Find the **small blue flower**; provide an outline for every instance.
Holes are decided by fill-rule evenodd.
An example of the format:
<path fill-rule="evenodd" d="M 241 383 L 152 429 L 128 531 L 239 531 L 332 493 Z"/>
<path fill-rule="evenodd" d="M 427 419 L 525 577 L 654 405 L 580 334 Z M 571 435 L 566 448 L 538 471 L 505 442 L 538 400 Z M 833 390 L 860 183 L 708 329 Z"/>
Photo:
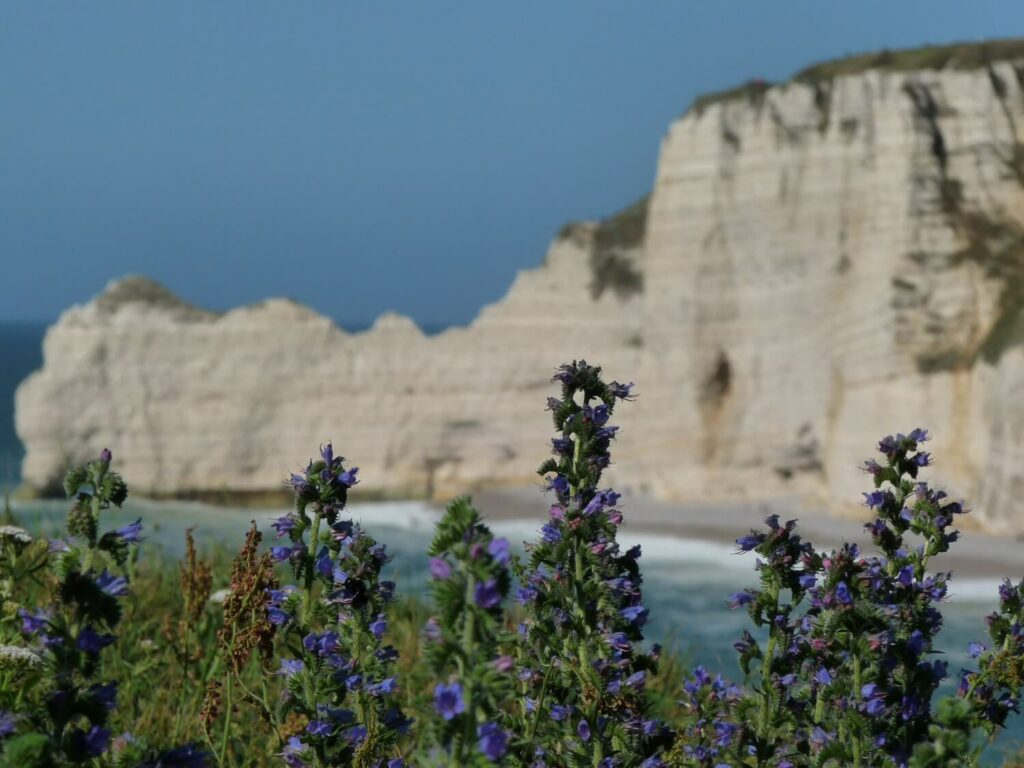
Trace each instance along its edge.
<path fill-rule="evenodd" d="M 47 628 L 51 615 L 49 611 L 41 609 L 31 612 L 23 608 L 19 608 L 18 615 L 22 620 L 22 625 L 21 629 L 24 634 L 31 635 L 35 635 Z"/>
<path fill-rule="evenodd" d="M 19 715 L 4 711 L 0 711 L 0 739 L 4 738 L 14 732 L 16 728 L 19 719 Z"/>
<path fill-rule="evenodd" d="M 140 517 L 134 522 L 129 524 L 115 530 L 115 535 L 121 538 L 124 543 L 137 544 L 145 539 L 140 535 L 143 528 Z"/>
<path fill-rule="evenodd" d="M 755 599 L 754 595 L 747 591 L 733 592 L 729 597 L 729 604 L 732 609 L 750 604 Z"/>
<path fill-rule="evenodd" d="M 761 544 L 765 539 L 764 534 L 761 534 L 752 532 L 735 540 L 739 551 L 744 552 L 751 551 Z"/>
<path fill-rule="evenodd" d="M 912 585 L 915 577 L 915 571 L 913 565 L 906 565 L 899 570 L 898 579 L 901 584 L 908 587 Z"/>
<path fill-rule="evenodd" d="M 845 581 L 841 581 L 836 584 L 835 593 L 836 599 L 841 603 L 845 605 L 852 605 L 853 599 L 848 586 Z"/>
<path fill-rule="evenodd" d="M 562 721 L 571 716 L 574 711 L 574 707 L 570 706 L 556 705 L 551 706 L 550 714 L 551 718 L 556 721 Z"/>
<path fill-rule="evenodd" d="M 577 734 L 583 742 L 589 742 L 591 735 L 591 730 L 587 720 L 580 720 L 580 721 L 577 727 Z"/>
<path fill-rule="evenodd" d="M 274 562 L 281 562 L 289 559 L 293 551 L 291 546 L 275 546 L 271 548 L 271 560 Z"/>
<path fill-rule="evenodd" d="M 479 726 L 477 730 L 479 751 L 492 762 L 498 761 L 506 754 L 509 736 L 497 723 L 489 722 Z"/>
<path fill-rule="evenodd" d="M 440 683 L 434 689 L 434 702 L 435 710 L 446 720 L 450 720 L 465 711 L 462 686 L 456 682 L 448 685 Z"/>
<path fill-rule="evenodd" d="M 336 477 L 338 483 L 346 488 L 350 488 L 359 482 L 356 476 L 359 470 L 358 466 L 351 469 L 340 473 Z"/>
<path fill-rule="evenodd" d="M 539 594 L 538 590 L 532 587 L 517 587 L 515 596 L 516 602 L 524 605 L 536 599 Z"/>
<path fill-rule="evenodd" d="M 302 759 L 308 747 L 297 737 L 294 736 L 289 738 L 281 754 L 289 768 L 306 768 L 306 762 Z"/>
<path fill-rule="evenodd" d="M 96 585 L 105 593 L 113 597 L 122 597 L 129 594 L 128 582 L 125 577 L 115 577 L 105 569 L 96 580 Z"/>
<path fill-rule="evenodd" d="M 504 538 L 494 538 L 488 546 L 488 551 L 492 558 L 500 565 L 505 565 L 509 562 L 510 556 L 510 545 L 508 539 Z"/>
<path fill-rule="evenodd" d="M 80 632 L 77 639 L 77 646 L 79 650 L 88 654 L 95 655 L 99 654 L 102 650 L 113 642 L 115 638 L 109 634 L 99 635 L 91 626 L 86 626 Z"/>
<path fill-rule="evenodd" d="M 279 539 L 284 535 L 291 532 L 296 526 L 296 519 L 291 513 L 277 518 L 271 522 L 271 526 L 275 529 L 276 533 L 275 539 Z M 298 476 L 293 475 L 293 478 Z M 303 479 L 299 478 L 301 482 Z"/>
<path fill-rule="evenodd" d="M 377 683 L 367 686 L 366 691 L 371 696 L 379 696 L 392 694 L 396 689 L 396 681 L 394 677 L 389 677 Z"/>
<path fill-rule="evenodd" d="M 474 590 L 474 600 L 477 605 L 483 608 L 488 609 L 494 608 L 500 605 L 502 597 L 497 580 L 492 578 L 484 582 L 476 584 Z"/>
<path fill-rule="evenodd" d="M 569 480 L 564 476 L 560 474 L 550 481 L 548 488 L 549 490 L 553 489 L 560 494 L 566 494 L 569 490 Z"/>
<path fill-rule="evenodd" d="M 437 580 L 445 580 L 451 577 L 452 571 L 450 564 L 444 558 L 436 557 L 431 557 L 429 561 L 429 569 L 432 577 Z"/>
<path fill-rule="evenodd" d="M 556 525 L 552 523 L 546 523 L 541 530 L 541 535 L 544 541 L 550 543 L 556 543 L 562 539 L 562 533 Z"/>
<path fill-rule="evenodd" d="M 307 726 L 307 732 L 316 737 L 324 737 L 329 736 L 332 732 L 334 727 L 332 724 L 318 720 L 312 720 Z"/>
<path fill-rule="evenodd" d="M 648 609 L 642 605 L 630 606 L 619 611 L 620 615 L 632 624 L 639 627 L 643 626 L 646 622 L 648 614 Z"/>

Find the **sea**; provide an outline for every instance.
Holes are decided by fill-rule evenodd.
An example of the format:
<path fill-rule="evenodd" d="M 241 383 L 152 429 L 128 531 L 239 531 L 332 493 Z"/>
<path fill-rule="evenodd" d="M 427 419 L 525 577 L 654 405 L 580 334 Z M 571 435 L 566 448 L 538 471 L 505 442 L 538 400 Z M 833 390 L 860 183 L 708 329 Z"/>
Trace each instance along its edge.
<path fill-rule="evenodd" d="M 621 537 L 624 546 L 641 545 L 645 603 L 650 609 L 650 620 L 645 630 L 647 637 L 684 655 L 688 662 L 737 680 L 741 677 L 731 645 L 750 624 L 746 612 L 729 610 L 727 596 L 757 582 L 752 555 L 737 555 L 733 547 L 717 542 L 630 533 L 627 523 Z M 110 512 L 110 526 L 142 517 L 148 536 L 146 546 L 159 547 L 174 557 L 182 553 L 185 529 L 192 526 L 201 544 L 239 546 L 251 519 L 264 528 L 284 510 L 228 508 L 197 503 L 130 499 L 123 509 Z M 388 569 L 400 592 L 421 596 L 429 577 L 423 543 L 429 538 L 440 513 L 435 506 L 419 501 L 353 502 L 347 511 L 387 547 L 394 557 Z M 19 382 L 42 364 L 41 343 L 46 327 L 40 324 L 0 324 L 0 490 L 10 491 L 17 487 L 23 450 L 14 430 L 14 392 Z M 939 644 L 954 679 L 960 668 L 970 665 L 965 652 L 970 640 L 986 640 L 985 616 L 996 608 L 996 580 L 954 578 L 950 596 L 943 608 L 945 622 Z M 60 500 L 20 501 L 12 498 L 9 502 L 17 519 L 40 534 L 57 534 L 66 513 L 66 503 Z M 542 520 L 499 521 L 491 525 L 497 535 L 504 535 L 516 546 L 535 538 Z M 1018 717 L 998 741 L 985 764 L 1000 765 L 1002 757 L 1024 747 L 1024 725 Z M 943 691 L 952 692 L 952 679 Z"/>

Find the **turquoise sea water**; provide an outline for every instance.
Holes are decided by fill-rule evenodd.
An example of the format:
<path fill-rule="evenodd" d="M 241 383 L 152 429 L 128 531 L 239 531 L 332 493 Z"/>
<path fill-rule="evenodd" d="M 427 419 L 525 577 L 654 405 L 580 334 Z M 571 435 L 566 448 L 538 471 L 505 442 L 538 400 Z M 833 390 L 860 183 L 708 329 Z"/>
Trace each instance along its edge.
<path fill-rule="evenodd" d="M 629 534 L 628 510 L 624 544 L 642 544 L 645 600 L 652 613 L 646 636 L 687 654 L 689 659 L 735 679 L 739 674 L 731 644 L 748 625 L 745 613 L 727 609 L 727 595 L 754 583 L 753 557 L 733 555 L 731 548 L 717 543 Z M 173 555 L 181 554 L 184 528 L 195 526 L 199 543 L 223 543 L 235 548 L 240 542 L 251 518 L 263 525 L 281 511 L 231 509 L 192 503 L 130 500 L 125 509 L 111 511 L 109 523 L 113 525 L 143 517 L 148 537 L 147 546 L 164 548 Z M 349 510 L 396 556 L 388 569 L 402 592 L 422 595 L 428 572 L 424 549 L 436 519 L 437 511 L 420 502 L 391 502 L 375 504 L 353 504 Z M 18 383 L 41 364 L 42 325 L 0 325 L 0 490 L 16 486 L 23 452 L 13 428 L 13 394 Z M 954 676 L 966 661 L 965 651 L 968 641 L 985 638 L 984 616 L 995 607 L 995 581 L 954 580 L 951 599 L 943 609 L 946 620 L 940 643 Z M 62 501 L 14 502 L 14 511 L 24 524 L 38 532 L 53 533 L 60 531 L 67 506 Z M 541 521 L 495 523 L 494 531 L 515 543 L 533 539 Z M 1017 720 L 999 743 L 999 752 L 1010 751 L 1017 743 L 1024 744 L 1024 725 Z M 1001 762 L 995 754 L 992 765 Z"/>

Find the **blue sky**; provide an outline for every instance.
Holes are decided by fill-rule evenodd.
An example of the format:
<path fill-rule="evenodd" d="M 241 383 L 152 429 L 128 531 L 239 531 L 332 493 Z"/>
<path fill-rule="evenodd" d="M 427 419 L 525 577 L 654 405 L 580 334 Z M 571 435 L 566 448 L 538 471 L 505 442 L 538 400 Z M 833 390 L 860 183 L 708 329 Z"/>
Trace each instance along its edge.
<path fill-rule="evenodd" d="M 552 235 L 568 220 L 606 216 L 650 190 L 661 136 L 697 94 L 758 77 L 781 80 L 812 61 L 865 50 L 1024 34 L 1024 4 L 1017 2 L 630 2 L 606 0 L 542 2 L 179 2 L 10 2 L 0 10 L 0 320 L 52 320 L 65 306 L 88 299 L 112 277 L 135 271 L 153 276 L 190 301 L 219 310 L 271 296 L 290 296 L 348 325 L 363 323 L 385 310 L 399 310 L 428 325 L 466 322 L 504 292 L 517 270 L 540 264 Z"/>

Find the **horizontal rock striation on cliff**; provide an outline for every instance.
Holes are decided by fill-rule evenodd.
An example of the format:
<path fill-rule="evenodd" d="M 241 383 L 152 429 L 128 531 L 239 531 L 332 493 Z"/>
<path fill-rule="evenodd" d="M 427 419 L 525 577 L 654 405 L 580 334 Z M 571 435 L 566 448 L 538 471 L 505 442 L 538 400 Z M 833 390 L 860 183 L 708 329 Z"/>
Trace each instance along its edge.
<path fill-rule="evenodd" d="M 368 332 L 351 335 L 302 306 L 279 299 L 217 315 L 189 306 L 143 277 L 118 281 L 91 303 L 68 310 L 46 336 L 44 367 L 20 386 L 16 424 L 27 449 L 23 478 L 35 488 L 53 488 L 67 462 L 107 445 L 115 448 L 129 484 L 157 495 L 277 490 L 295 458 L 329 437 L 360 466 L 366 487 L 383 493 L 445 496 L 481 485 L 533 483 L 550 429 L 540 409 L 550 389 L 548 373 L 562 359 L 583 357 L 603 365 L 611 378 L 636 379 L 642 397 L 626 412 L 613 479 L 661 499 L 806 494 L 837 507 L 856 503 L 869 479 L 856 469 L 880 434 L 924 424 L 936 432 L 937 473 L 953 491 L 970 499 L 987 528 L 1024 533 L 1024 45 L 1003 43 L 854 58 L 816 66 L 785 85 L 758 83 L 698 101 L 667 133 L 652 194 L 605 222 L 572 224 L 559 233 L 543 266 L 520 274 L 503 300 L 484 309 L 472 325 L 427 337 L 408 319 L 385 315 Z"/>

